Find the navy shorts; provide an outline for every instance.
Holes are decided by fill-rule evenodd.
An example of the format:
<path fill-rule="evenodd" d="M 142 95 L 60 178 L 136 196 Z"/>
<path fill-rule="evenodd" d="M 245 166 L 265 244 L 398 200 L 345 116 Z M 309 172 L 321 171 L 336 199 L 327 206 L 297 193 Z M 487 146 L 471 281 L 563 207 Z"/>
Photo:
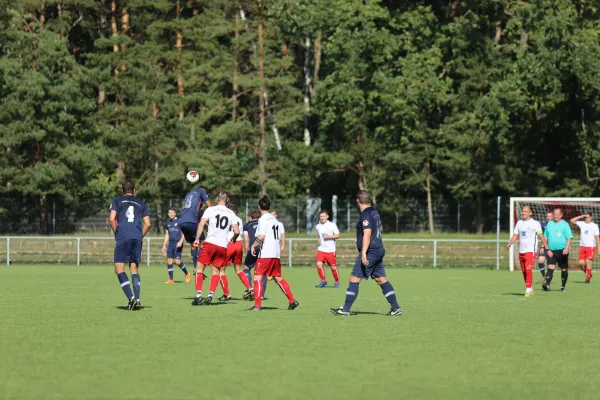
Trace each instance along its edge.
<path fill-rule="evenodd" d="M 179 247 L 176 247 L 177 243 L 172 244 L 170 242 L 167 249 L 167 258 L 180 259 L 181 259 L 182 252 L 183 246 Z"/>
<path fill-rule="evenodd" d="M 114 263 L 132 263 L 139 264 L 141 260 L 142 244 L 142 240 L 128 239 L 121 239 L 116 241 L 114 251 Z"/>
<path fill-rule="evenodd" d="M 192 245 L 195 240 L 198 226 L 198 224 L 197 223 L 183 222 L 185 223 L 180 224 L 179 227 L 184 235 L 185 241 Z M 205 236 L 204 232 L 202 232 L 200 237 L 200 241 L 204 241 L 205 240 Z"/>
<path fill-rule="evenodd" d="M 367 258 L 369 262 L 369 266 L 364 266 L 362 263 L 362 257 L 360 253 L 357 257 L 351 275 L 355 277 L 367 280 L 370 278 L 386 277 L 383 259 L 385 255 L 385 251 L 376 251 L 378 252 L 367 253 Z"/>
<path fill-rule="evenodd" d="M 548 258 L 548 256 L 547 249 L 541 247 L 538 251 L 538 256 L 543 256 L 547 258 Z"/>
<path fill-rule="evenodd" d="M 244 265 L 251 269 L 254 267 L 257 261 L 258 257 L 258 254 L 257 256 L 253 256 L 251 252 L 251 250 L 248 250 L 244 261 Z"/>

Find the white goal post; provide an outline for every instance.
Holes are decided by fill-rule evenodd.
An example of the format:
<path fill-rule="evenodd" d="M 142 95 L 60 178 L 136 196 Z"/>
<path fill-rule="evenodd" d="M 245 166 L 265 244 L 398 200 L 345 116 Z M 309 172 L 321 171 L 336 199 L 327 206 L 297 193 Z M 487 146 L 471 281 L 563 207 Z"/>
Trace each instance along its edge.
<path fill-rule="evenodd" d="M 557 197 L 510 197 L 510 219 L 509 232 L 511 237 L 516 223 L 521 217 L 521 211 L 523 206 L 527 205 L 531 206 L 532 213 L 532 217 L 541 223 L 546 222 L 546 213 L 551 212 L 556 208 L 563 208 L 563 217 L 566 221 L 583 213 L 591 213 L 593 217 L 594 222 L 600 223 L 600 198 Z M 570 264 L 572 264 L 578 256 L 579 250 L 579 230 L 574 227 L 573 232 L 574 236 L 569 254 L 570 256 Z M 515 249 L 516 245 L 510 248 L 509 255 L 509 267 L 510 271 L 514 271 L 515 265 Z"/>

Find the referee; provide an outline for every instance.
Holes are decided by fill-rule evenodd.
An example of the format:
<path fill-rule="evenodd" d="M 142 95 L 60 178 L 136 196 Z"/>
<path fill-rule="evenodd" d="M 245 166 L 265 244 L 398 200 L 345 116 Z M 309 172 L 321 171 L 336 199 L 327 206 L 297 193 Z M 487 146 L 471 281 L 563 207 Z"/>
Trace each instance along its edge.
<path fill-rule="evenodd" d="M 557 265 L 560 267 L 562 284 L 560 290 L 564 293 L 568 275 L 568 256 L 570 244 L 573 237 L 571 227 L 567 222 L 563 220 L 563 212 L 559 207 L 553 210 L 553 220 L 548 223 L 545 230 L 544 235 L 547 239 L 549 248 L 547 253 L 548 257 L 547 261 L 548 265 L 548 269 L 546 273 L 546 280 L 542 287 L 544 291 L 549 291 L 554 271 Z"/>

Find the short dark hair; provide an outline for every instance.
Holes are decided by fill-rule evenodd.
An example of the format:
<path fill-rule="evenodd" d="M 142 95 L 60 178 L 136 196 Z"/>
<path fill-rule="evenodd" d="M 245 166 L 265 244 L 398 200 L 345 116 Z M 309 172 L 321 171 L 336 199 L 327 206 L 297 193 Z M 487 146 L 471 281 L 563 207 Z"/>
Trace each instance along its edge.
<path fill-rule="evenodd" d="M 360 204 L 371 204 L 371 197 L 370 193 L 366 190 L 359 190 L 356 197 Z"/>
<path fill-rule="evenodd" d="M 249 212 L 249 214 L 254 220 L 255 218 L 255 220 L 260 218 L 260 212 L 257 210 L 253 210 Z"/>
<path fill-rule="evenodd" d="M 228 203 L 229 201 L 229 196 L 227 192 L 226 191 L 222 191 L 218 193 L 217 198 L 218 201 L 224 201 Z"/>
<path fill-rule="evenodd" d="M 328 216 L 329 216 L 329 214 L 328 210 L 324 209 L 320 211 L 319 215 L 324 213 L 325 214 Z"/>
<path fill-rule="evenodd" d="M 258 205 L 259 209 L 265 211 L 269 211 L 271 206 L 271 202 L 268 196 L 267 195 L 263 195 L 260 199 Z"/>
<path fill-rule="evenodd" d="M 173 212 L 177 213 L 176 209 L 172 208 L 170 208 L 169 207 L 168 212 L 171 211 L 175 211 Z"/>
<path fill-rule="evenodd" d="M 237 206 L 235 204 L 231 203 L 226 206 L 235 213 L 237 213 Z"/>
<path fill-rule="evenodd" d="M 135 190 L 135 184 L 133 180 L 127 179 L 122 184 L 122 191 L 124 194 L 129 193 L 133 193 Z"/>

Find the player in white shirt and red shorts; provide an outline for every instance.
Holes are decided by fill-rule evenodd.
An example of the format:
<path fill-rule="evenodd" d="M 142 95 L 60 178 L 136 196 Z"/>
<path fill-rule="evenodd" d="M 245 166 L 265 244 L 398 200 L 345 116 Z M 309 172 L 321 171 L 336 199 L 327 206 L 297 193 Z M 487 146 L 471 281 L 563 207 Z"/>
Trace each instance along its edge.
<path fill-rule="evenodd" d="M 231 228 L 234 233 L 231 241 L 235 243 L 240 232 L 236 215 L 226 206 L 229 200 L 227 192 L 220 192 L 217 197 L 217 205 L 206 209 L 200 221 L 196 234 L 196 238 L 194 245 L 198 246 L 205 225 L 208 225 L 208 232 L 201 252 L 198 258 L 195 287 L 196 285 L 196 298 L 193 300 L 192 305 L 207 305 L 211 304 L 214 292 L 220 280 L 220 269 L 225 266 L 227 255 L 227 250 L 229 242 L 228 234 Z M 212 275 L 210 283 L 210 291 L 208 296 L 204 300 L 202 297 L 202 289 L 204 277 L 203 272 L 207 265 L 212 265 Z"/>
<path fill-rule="evenodd" d="M 580 241 L 579 264 L 586 274 L 585 283 L 589 283 L 592 276 L 592 263 L 595 257 L 596 251 L 600 252 L 600 233 L 598 225 L 592 221 L 592 215 L 588 213 L 571 219 L 570 222 L 577 225 L 580 230 Z M 579 220 L 584 219 L 584 222 Z"/>
<path fill-rule="evenodd" d="M 339 288 L 339 274 L 336 262 L 336 241 L 340 236 L 339 230 L 336 224 L 328 220 L 329 216 L 328 212 L 326 210 L 322 210 L 319 215 L 320 223 L 316 227 L 319 244 L 316 259 L 318 273 L 321 281 L 317 287 L 322 288 L 328 284 L 325 277 L 324 264 L 327 263 L 330 267 L 335 281 L 334 288 Z"/>
<path fill-rule="evenodd" d="M 531 217 L 532 212 L 530 206 L 524 206 L 521 213 L 522 219 L 518 221 L 514 228 L 513 235 L 510 241 L 507 245 L 508 250 L 518 238 L 519 242 L 519 259 L 522 273 L 525 281 L 526 287 L 525 297 L 530 297 L 534 295 L 532 287 L 533 279 L 533 266 L 535 262 L 536 252 L 536 236 L 542 242 L 545 248 L 549 247 L 546 239 L 543 234 L 540 223 Z"/>
<path fill-rule="evenodd" d="M 220 271 L 220 281 L 224 294 L 219 300 L 222 301 L 228 301 L 232 299 L 229 291 L 228 280 L 225 272 L 227 267 L 232 263 L 233 263 L 235 271 L 241 282 L 246 287 L 246 291 L 244 294 L 244 298 L 253 297 L 252 290 L 247 277 L 241 267 L 243 260 L 242 261 L 243 245 L 242 240 L 231 241 L 234 235 L 233 228 L 233 224 L 228 234 L 229 243 L 228 243 L 226 260 L 224 266 Z M 242 229 L 243 225 L 243 221 L 236 215 L 237 211 L 237 207 L 233 204 L 228 204 L 227 207 L 233 212 L 239 228 Z"/>
<path fill-rule="evenodd" d="M 288 310 L 293 310 L 299 306 L 293 295 L 288 283 L 281 275 L 280 251 L 281 251 L 279 227 L 277 219 L 269 212 L 271 204 L 270 199 L 265 194 L 259 201 L 258 205 L 261 216 L 259 219 L 256 239 L 251 248 L 251 252 L 254 257 L 257 253 L 257 248 L 262 244 L 255 267 L 254 279 L 255 305 L 248 311 L 260 311 L 262 302 L 263 288 L 262 276 L 271 276 L 288 299 L 289 303 Z"/>

